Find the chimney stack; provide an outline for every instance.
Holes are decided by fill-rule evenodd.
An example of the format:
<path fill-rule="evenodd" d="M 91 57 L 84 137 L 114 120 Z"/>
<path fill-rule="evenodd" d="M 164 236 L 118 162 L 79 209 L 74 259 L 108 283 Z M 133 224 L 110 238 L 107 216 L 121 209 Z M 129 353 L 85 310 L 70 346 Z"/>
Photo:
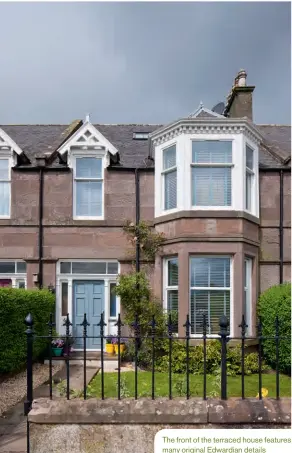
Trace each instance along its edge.
<path fill-rule="evenodd" d="M 246 82 L 247 74 L 245 70 L 240 70 L 235 78 L 233 86 L 228 96 L 224 111 L 224 115 L 230 118 L 241 118 L 246 117 L 252 121 L 253 120 L 252 107 L 252 94 L 254 90 L 255 86 L 247 86 Z"/>

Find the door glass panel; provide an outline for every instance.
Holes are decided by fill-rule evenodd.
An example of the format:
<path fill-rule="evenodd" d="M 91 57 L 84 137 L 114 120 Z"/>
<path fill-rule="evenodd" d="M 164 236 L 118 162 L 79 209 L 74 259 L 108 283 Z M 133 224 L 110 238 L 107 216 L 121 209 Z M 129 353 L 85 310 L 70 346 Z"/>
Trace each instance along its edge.
<path fill-rule="evenodd" d="M 118 263 L 113 262 L 109 262 L 108 264 L 108 268 L 107 273 L 110 274 L 118 274 Z"/>
<path fill-rule="evenodd" d="M 68 312 L 68 282 L 62 282 L 61 286 L 62 298 L 62 316 L 66 316 Z"/>
<path fill-rule="evenodd" d="M 115 317 L 117 316 L 116 307 L 117 306 L 116 299 L 116 295 L 114 291 L 116 287 L 116 284 L 112 283 L 110 285 L 110 317 Z"/>

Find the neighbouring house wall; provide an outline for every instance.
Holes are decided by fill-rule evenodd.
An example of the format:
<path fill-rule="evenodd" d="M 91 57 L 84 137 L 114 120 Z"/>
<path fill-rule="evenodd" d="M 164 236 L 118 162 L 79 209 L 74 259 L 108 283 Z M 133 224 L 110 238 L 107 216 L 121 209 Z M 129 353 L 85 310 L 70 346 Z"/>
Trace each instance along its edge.
<path fill-rule="evenodd" d="M 260 204 L 261 226 L 260 266 L 260 290 L 261 292 L 272 286 L 280 283 L 280 189 L 280 174 L 278 170 L 274 172 L 260 172 Z M 283 239 L 284 243 L 283 248 L 283 281 L 291 281 L 291 174 L 284 171 L 283 182 L 283 202 L 284 206 L 283 215 Z"/>

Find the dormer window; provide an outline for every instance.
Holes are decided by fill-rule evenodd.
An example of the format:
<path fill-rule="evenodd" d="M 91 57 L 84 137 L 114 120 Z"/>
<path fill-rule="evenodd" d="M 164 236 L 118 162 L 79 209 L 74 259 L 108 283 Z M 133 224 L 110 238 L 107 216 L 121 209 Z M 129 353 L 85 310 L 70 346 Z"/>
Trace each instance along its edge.
<path fill-rule="evenodd" d="M 103 214 L 103 165 L 102 163 L 103 159 L 98 157 L 81 157 L 75 156 L 74 175 L 74 217 L 77 219 L 91 219 L 102 218 Z"/>
<path fill-rule="evenodd" d="M 175 209 L 177 206 L 177 177 L 176 154 L 176 146 L 175 144 L 163 150 L 163 169 L 162 176 L 163 174 L 164 194 L 164 209 L 167 210 Z"/>
<path fill-rule="evenodd" d="M 199 206 L 209 207 L 210 206 L 231 206 L 232 202 L 232 179 L 231 175 L 232 165 L 232 141 L 200 140 L 192 141 L 192 162 L 191 166 L 192 188 L 192 204 L 194 207 Z"/>

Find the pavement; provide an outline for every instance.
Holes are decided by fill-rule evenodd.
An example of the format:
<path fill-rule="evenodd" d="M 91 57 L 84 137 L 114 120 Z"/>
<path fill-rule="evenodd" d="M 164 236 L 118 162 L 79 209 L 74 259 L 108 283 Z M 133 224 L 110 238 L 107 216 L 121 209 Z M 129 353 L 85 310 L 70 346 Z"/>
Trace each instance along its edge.
<path fill-rule="evenodd" d="M 0 417 L 0 453 L 27 453 L 27 419 L 24 415 L 24 401 L 21 401 Z M 70 388 L 79 391 L 83 391 L 83 366 L 74 365 L 70 367 Z M 34 390 L 34 400 L 41 398 L 49 398 L 49 384 L 44 384 Z M 99 370 L 99 368 L 87 367 L 86 372 L 86 384 L 88 384 Z M 66 379 L 66 367 L 64 367 L 53 376 L 54 382 L 59 382 Z M 53 397 L 54 399 L 59 397 L 56 387 L 53 387 Z"/>

